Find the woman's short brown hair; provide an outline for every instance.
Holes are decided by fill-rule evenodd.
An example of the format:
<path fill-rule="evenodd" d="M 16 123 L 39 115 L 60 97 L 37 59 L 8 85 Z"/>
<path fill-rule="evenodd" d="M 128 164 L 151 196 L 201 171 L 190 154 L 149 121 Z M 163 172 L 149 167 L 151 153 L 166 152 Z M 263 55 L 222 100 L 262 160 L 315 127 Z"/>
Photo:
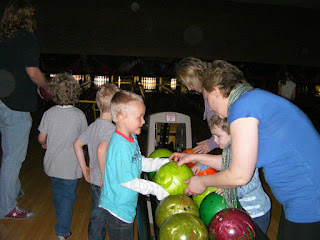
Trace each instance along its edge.
<path fill-rule="evenodd" d="M 10 38 L 12 37 L 15 32 L 21 29 L 24 29 L 28 31 L 33 33 L 34 29 L 35 31 L 36 24 L 34 16 L 35 10 L 34 8 L 29 1 L 25 0 L 14 0 L 9 3 L 4 12 L 3 16 L 1 20 L 0 41 L 2 41 L 5 37 Z"/>
<path fill-rule="evenodd" d="M 71 105 L 77 102 L 78 102 L 81 93 L 81 89 L 79 84 L 70 74 L 66 73 L 59 73 L 61 74 L 58 74 L 51 80 L 50 85 L 50 93 L 54 102 L 59 105 Z"/>
<path fill-rule="evenodd" d="M 97 91 L 96 96 L 96 102 L 98 107 L 102 112 L 106 112 L 110 111 L 110 104 L 111 100 L 115 93 L 119 92 L 121 90 L 116 85 L 112 84 L 106 84 Z"/>
<path fill-rule="evenodd" d="M 209 120 L 208 125 L 210 130 L 211 130 L 215 127 L 219 127 L 220 128 L 227 133 L 230 134 L 230 130 L 228 124 L 227 118 L 221 118 L 216 114 Z"/>
<path fill-rule="evenodd" d="M 223 60 L 217 60 L 210 64 L 209 65 L 204 75 L 203 80 L 203 85 L 204 89 L 208 92 L 212 92 L 215 88 L 219 88 L 222 93 L 224 97 L 228 97 L 233 88 L 239 84 L 244 83 L 246 82 L 245 78 L 241 70 L 240 70 L 235 66 Z"/>

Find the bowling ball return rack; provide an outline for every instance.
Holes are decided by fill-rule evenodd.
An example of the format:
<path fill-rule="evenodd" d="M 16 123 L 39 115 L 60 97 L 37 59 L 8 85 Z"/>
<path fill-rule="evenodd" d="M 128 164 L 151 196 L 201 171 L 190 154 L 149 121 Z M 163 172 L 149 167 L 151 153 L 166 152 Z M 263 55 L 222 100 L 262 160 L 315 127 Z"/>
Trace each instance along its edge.
<path fill-rule="evenodd" d="M 189 116 L 178 112 L 161 112 L 149 115 L 148 119 L 147 148 L 147 152 L 146 156 L 148 156 L 155 150 L 159 148 L 166 148 L 174 152 L 181 152 L 186 149 L 192 148 L 192 144 L 191 121 Z M 151 195 L 143 195 L 139 194 L 137 210 L 137 216 L 138 236 L 139 240 L 158 240 L 159 229 L 155 222 L 155 212 L 159 202 L 155 196 Z M 256 234 L 256 240 L 268 240 L 269 238 L 262 232 L 258 226 L 255 226 Z M 148 179 L 148 174 L 143 172 L 141 178 Z"/>

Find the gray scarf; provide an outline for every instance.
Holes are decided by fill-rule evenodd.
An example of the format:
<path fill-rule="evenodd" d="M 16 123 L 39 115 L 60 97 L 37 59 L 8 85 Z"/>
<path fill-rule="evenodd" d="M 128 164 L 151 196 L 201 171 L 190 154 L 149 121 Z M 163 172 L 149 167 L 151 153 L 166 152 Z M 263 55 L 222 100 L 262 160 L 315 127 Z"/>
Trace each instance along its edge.
<path fill-rule="evenodd" d="M 241 84 L 235 87 L 231 92 L 229 96 L 228 107 L 228 117 L 231 105 L 239 98 L 241 94 L 245 92 L 253 89 L 253 88 L 250 84 L 246 83 L 245 84 Z M 231 188 L 233 189 L 223 189 L 223 194 L 226 201 L 226 204 L 228 208 L 236 208 L 237 206 L 237 193 L 236 188 Z M 221 170 L 224 170 L 230 168 L 231 164 L 231 141 L 229 141 L 227 145 L 223 150 L 222 155 L 222 163 Z"/>

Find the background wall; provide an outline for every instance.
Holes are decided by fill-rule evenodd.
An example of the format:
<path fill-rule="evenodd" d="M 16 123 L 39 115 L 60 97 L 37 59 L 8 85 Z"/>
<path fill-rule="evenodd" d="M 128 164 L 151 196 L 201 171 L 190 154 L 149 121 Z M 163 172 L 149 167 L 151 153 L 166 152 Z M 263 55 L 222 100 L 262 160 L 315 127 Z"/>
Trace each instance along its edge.
<path fill-rule="evenodd" d="M 320 48 L 319 9 L 302 8 L 291 6 L 278 6 L 224 1 L 202 0 L 145 0 L 137 1 L 140 8 L 135 12 L 131 8 L 133 1 L 101 0 L 80 1 L 70 0 L 32 0 L 37 9 L 38 28 L 36 34 L 39 40 L 44 54 L 112 55 L 146 57 L 169 57 L 180 58 L 188 56 L 196 56 L 203 59 L 225 59 L 231 61 L 284 64 L 306 66 L 320 66 Z M 1 2 L 0 6 L 2 11 L 5 3 Z"/>

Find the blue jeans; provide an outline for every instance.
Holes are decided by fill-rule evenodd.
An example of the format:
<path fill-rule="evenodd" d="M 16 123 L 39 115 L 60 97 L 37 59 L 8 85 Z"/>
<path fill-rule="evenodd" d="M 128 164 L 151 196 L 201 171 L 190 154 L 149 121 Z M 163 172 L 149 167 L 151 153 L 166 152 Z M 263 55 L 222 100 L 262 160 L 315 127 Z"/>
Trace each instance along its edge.
<path fill-rule="evenodd" d="M 260 217 L 254 218 L 253 217 L 253 221 L 256 225 L 260 226 L 259 227 L 262 231 L 262 232 L 266 234 L 270 223 L 271 214 L 271 210 L 270 210 L 264 215 Z"/>
<path fill-rule="evenodd" d="M 100 208 L 99 209 L 99 204 L 101 189 L 100 187 L 94 184 L 90 184 L 92 199 L 92 206 L 89 225 L 88 230 L 88 239 L 91 240 L 104 240 L 106 237 L 106 232 L 107 226 L 106 228 L 107 221 L 107 217 L 104 209 Z"/>
<path fill-rule="evenodd" d="M 104 209 L 107 219 L 107 226 L 109 237 L 109 239 L 122 240 L 133 240 L 134 238 L 134 224 L 132 223 L 127 223 L 122 221 L 116 217 L 112 215 L 109 211 L 105 210 Z"/>
<path fill-rule="evenodd" d="M 53 198 L 54 206 L 56 213 L 57 222 L 55 228 L 56 235 L 61 236 L 67 236 L 70 232 L 70 227 L 72 219 L 73 211 L 73 207 L 76 197 L 76 191 L 78 179 L 73 180 L 56 178 L 51 176 L 51 182 L 53 193 Z"/>
<path fill-rule="evenodd" d="M 12 211 L 17 204 L 16 200 L 21 186 L 19 179 L 19 173 L 26 156 L 29 139 L 29 135 L 32 124 L 32 119 L 29 112 L 14 111 L 9 108 L 0 100 L 0 122 L 1 140 L 2 154 L 0 176 L 0 219 Z"/>

